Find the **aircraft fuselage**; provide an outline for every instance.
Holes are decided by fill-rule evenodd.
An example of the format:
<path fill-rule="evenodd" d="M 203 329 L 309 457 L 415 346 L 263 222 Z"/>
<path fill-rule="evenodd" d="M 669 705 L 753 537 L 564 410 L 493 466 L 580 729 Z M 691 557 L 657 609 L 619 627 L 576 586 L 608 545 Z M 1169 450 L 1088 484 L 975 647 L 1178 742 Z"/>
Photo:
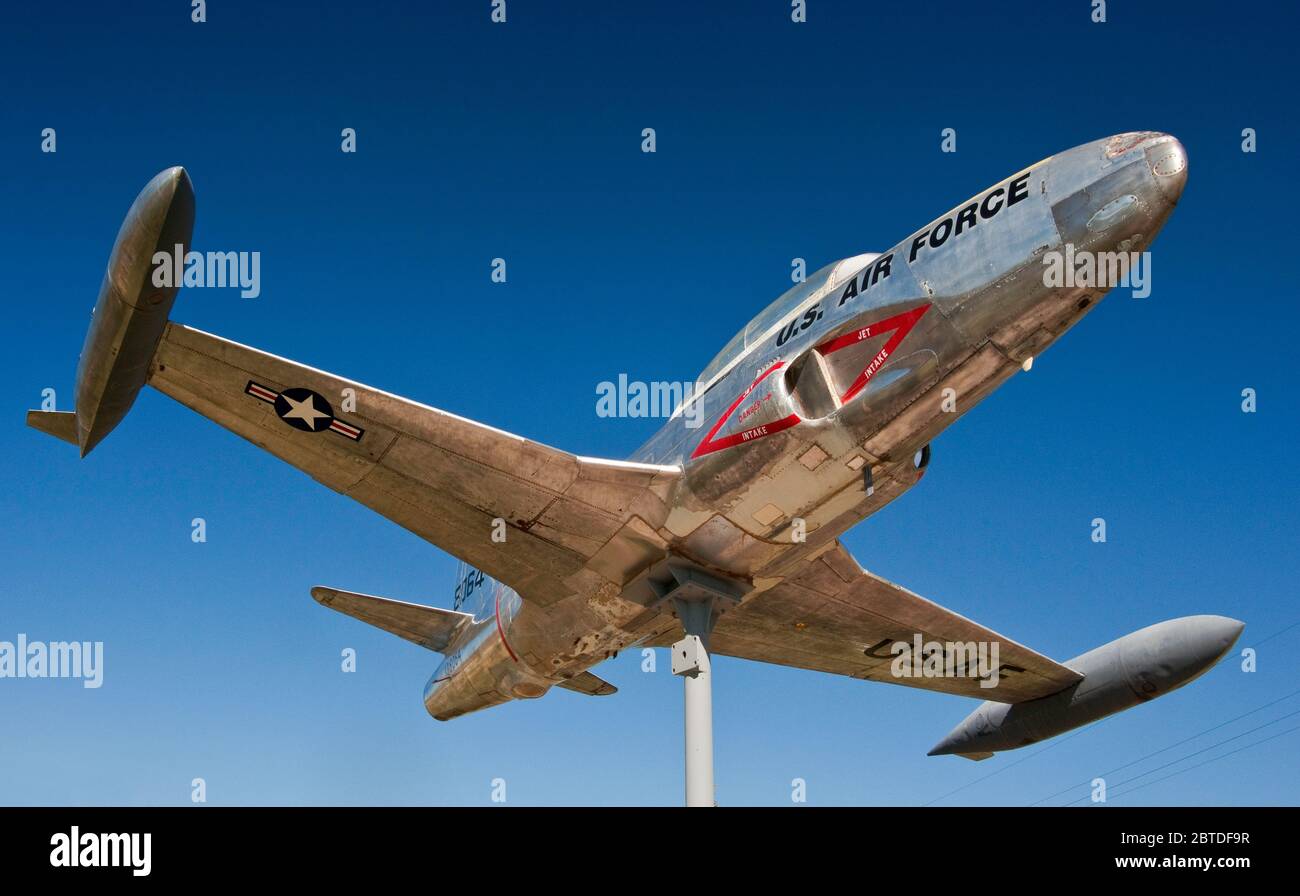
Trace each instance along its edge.
<path fill-rule="evenodd" d="M 630 460 L 681 465 L 685 472 L 673 497 L 667 525 L 672 555 L 760 591 L 797 561 L 825 548 L 838 536 L 915 485 L 923 473 L 931 440 L 1076 323 L 1115 283 L 1086 278 L 1053 283 L 1045 263 L 1055 253 L 1128 259 L 1146 250 L 1177 201 L 1186 177 L 1186 156 L 1175 138 L 1157 133 L 1129 133 L 1090 143 L 1043 160 L 984 190 L 882 253 L 847 258 L 816 273 L 740 332 L 703 376 L 700 390 Z M 550 686 L 645 638 L 645 605 L 623 594 L 538 608 L 496 583 L 491 608 L 425 688 L 425 706 L 434 717 L 445 718 L 515 697 L 540 696 Z"/>

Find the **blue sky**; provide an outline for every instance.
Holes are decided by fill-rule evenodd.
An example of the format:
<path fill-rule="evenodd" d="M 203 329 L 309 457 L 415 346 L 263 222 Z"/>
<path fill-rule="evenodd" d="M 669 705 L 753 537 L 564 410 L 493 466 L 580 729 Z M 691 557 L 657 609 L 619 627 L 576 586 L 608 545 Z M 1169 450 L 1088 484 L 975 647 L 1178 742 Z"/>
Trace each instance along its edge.
<path fill-rule="evenodd" d="M 1294 10 L 1111 4 L 1106 24 L 1090 23 L 1088 3 L 856 4 L 811 0 L 807 24 L 790 23 L 787 3 L 509 3 L 507 25 L 491 25 L 488 1 L 458 4 L 211 4 L 206 24 L 191 24 L 184 3 L 7 8 L 0 34 L 0 182 L 5 196 L 8 311 L 0 453 L 7 521 L 1 532 L 0 639 L 103 640 L 106 683 L 0 680 L 0 804 L 189 804 L 191 779 L 206 779 L 210 804 L 488 804 L 492 778 L 505 778 L 511 805 L 681 802 L 681 688 L 663 654 L 653 675 L 628 653 L 596 670 L 622 690 L 600 701 L 563 692 L 436 724 L 419 701 L 436 656 L 314 604 L 307 590 L 317 583 L 450 607 L 453 559 L 148 389 L 123 425 L 86 460 L 21 423 L 47 386 L 70 408 L 77 355 L 115 231 L 135 192 L 162 167 L 185 164 L 198 192 L 194 249 L 260 251 L 263 289 L 257 300 L 219 289 L 182 291 L 172 316 L 189 324 L 582 454 L 627 457 L 657 424 L 596 417 L 595 386 L 604 379 L 690 380 L 736 330 L 788 286 L 791 257 L 813 269 L 842 256 L 883 249 L 982 188 L 1047 155 L 1113 133 L 1147 128 L 1177 134 L 1191 157 L 1188 190 L 1155 246 L 1152 296 L 1138 301 L 1117 290 L 1070 335 L 937 440 L 925 482 L 844 539 L 864 566 L 1061 660 L 1163 618 L 1211 611 L 1247 620 L 1244 646 L 1297 622 L 1295 358 L 1293 52 Z M 1292 692 L 1299 627 L 1265 643 L 1252 675 L 1230 661 L 1179 694 L 1111 719 L 1012 767 L 1037 747 L 977 765 L 924 752 L 974 706 L 969 700 L 726 659 L 715 661 L 717 786 L 723 804 L 790 804 L 790 779 L 806 778 L 810 803 L 883 805 L 942 804 L 1028 804 Z M 1298 733 L 1121 797 L 1123 779 L 1299 708 L 1296 697 L 1110 778 L 1113 805 L 1300 803 Z M 357 129 L 358 153 L 339 152 L 341 128 Z M 338 671 L 343 647 L 359 651 L 357 673 Z M 1258 129 L 1259 152 L 1240 152 L 1242 128 Z M 491 284 L 489 263 L 506 258 L 509 283 Z M 190 542 L 191 518 L 207 519 L 208 543 Z M 1107 544 L 1088 538 L 1095 516 L 1108 520 Z M 44 127 L 57 129 L 57 154 L 39 151 Z M 957 129 L 958 152 L 939 152 L 944 127 Z M 658 152 L 640 152 L 643 127 L 657 129 Z M 1258 390 L 1258 413 L 1240 412 L 1245 387 Z M 1290 727 L 1284 721 L 1221 751 Z"/>

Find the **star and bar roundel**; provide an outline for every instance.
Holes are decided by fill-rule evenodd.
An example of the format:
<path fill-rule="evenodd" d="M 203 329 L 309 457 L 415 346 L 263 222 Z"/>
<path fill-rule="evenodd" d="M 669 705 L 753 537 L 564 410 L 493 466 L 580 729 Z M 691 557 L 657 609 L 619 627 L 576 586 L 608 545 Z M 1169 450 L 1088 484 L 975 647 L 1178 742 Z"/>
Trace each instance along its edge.
<path fill-rule="evenodd" d="M 250 380 L 246 385 L 245 393 L 272 405 L 278 417 L 289 426 L 302 431 L 316 433 L 328 430 L 354 441 L 359 441 L 364 433 L 362 428 L 343 422 L 335 417 L 330 403 L 320 394 L 308 389 L 299 387 L 288 388 L 279 392 Z"/>
<path fill-rule="evenodd" d="M 931 306 L 927 302 L 913 309 L 846 333 L 816 346 L 815 350 L 825 356 L 881 335 L 891 335 L 840 397 L 841 404 L 847 403 L 861 393 L 865 387 Z M 750 394 L 770 375 L 784 367 L 786 362 L 781 360 L 764 369 L 752 383 L 736 398 L 718 419 L 691 455 L 693 459 L 780 432 L 802 422 L 802 418 L 795 412 L 783 418 L 720 437 L 718 433 Z"/>

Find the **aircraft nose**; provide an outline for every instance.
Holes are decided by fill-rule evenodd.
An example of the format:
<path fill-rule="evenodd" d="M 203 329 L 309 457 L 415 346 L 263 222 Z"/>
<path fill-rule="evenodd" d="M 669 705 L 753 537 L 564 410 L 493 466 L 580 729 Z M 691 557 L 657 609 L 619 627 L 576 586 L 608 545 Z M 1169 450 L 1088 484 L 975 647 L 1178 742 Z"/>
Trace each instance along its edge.
<path fill-rule="evenodd" d="M 1145 150 L 1145 156 L 1155 181 L 1156 190 L 1172 205 L 1177 204 L 1186 183 L 1188 163 L 1187 154 L 1181 142 L 1171 135 L 1161 134 L 1149 138 Z"/>

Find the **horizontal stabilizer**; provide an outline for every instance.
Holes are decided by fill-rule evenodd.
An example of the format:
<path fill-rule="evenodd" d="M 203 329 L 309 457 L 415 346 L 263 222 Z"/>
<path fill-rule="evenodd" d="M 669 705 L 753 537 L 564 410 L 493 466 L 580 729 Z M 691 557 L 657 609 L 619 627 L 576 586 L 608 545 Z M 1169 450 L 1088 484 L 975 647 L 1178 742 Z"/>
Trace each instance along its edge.
<path fill-rule="evenodd" d="M 64 411 L 50 411 L 28 410 L 27 415 L 27 425 L 37 430 L 75 445 L 79 444 L 75 413 Z"/>
<path fill-rule="evenodd" d="M 611 695 L 617 692 L 617 688 L 590 672 L 585 671 L 569 679 L 559 683 L 558 686 L 576 692 L 592 696 L 602 696 Z"/>
<path fill-rule="evenodd" d="M 323 605 L 403 638 L 435 652 L 445 652 L 462 628 L 473 620 L 470 614 L 318 586 L 311 590 L 312 597 Z"/>

